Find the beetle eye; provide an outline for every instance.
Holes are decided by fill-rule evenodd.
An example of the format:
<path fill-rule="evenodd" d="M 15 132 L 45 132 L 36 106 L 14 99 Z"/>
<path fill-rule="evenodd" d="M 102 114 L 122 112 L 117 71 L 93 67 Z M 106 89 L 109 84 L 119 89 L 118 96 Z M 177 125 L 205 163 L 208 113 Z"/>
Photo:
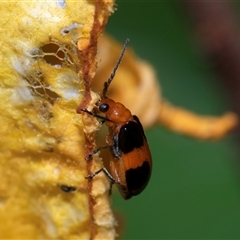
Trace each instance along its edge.
<path fill-rule="evenodd" d="M 107 104 L 102 104 L 99 106 L 99 110 L 102 112 L 104 112 L 108 111 L 109 107 L 109 105 Z"/>

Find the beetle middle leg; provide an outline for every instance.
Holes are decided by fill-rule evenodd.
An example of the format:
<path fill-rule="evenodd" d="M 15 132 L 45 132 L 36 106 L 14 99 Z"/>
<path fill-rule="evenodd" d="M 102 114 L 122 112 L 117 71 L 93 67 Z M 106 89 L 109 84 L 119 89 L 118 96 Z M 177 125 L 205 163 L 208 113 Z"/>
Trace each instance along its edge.
<path fill-rule="evenodd" d="M 93 155 L 97 154 L 97 153 L 103 149 L 109 148 L 111 146 L 102 146 L 104 147 L 100 147 L 96 149 L 90 153 L 89 154 L 89 155 L 84 159 L 88 161 L 89 160 L 93 157 Z"/>

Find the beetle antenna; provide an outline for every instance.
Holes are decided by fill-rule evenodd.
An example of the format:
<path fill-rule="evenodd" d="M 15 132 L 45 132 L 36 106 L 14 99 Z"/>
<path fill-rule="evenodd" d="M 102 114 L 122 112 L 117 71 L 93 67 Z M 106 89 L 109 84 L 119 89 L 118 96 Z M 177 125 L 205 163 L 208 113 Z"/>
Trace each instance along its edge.
<path fill-rule="evenodd" d="M 104 86 L 102 95 L 104 96 L 102 97 L 105 97 L 109 86 L 111 83 L 113 79 L 120 64 L 122 60 L 128 44 L 130 40 L 130 39 L 127 38 L 125 42 L 122 50 L 118 60 L 110 76 L 106 82 L 104 82 Z"/>

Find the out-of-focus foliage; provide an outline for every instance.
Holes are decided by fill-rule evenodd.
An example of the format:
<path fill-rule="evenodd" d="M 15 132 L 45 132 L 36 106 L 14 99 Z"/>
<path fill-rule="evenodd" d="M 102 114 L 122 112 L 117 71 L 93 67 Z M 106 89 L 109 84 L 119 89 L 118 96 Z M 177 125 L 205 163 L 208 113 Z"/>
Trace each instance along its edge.
<path fill-rule="evenodd" d="M 153 157 L 153 175 L 148 187 L 141 195 L 128 201 L 124 201 L 116 194 L 114 198 L 115 208 L 121 211 L 125 220 L 123 239 L 159 239 L 169 238 L 174 239 L 187 238 L 239 238 L 240 232 L 238 224 L 240 220 L 239 187 L 235 165 L 237 154 L 234 140 L 230 137 L 217 142 L 204 142 L 190 139 L 173 133 L 158 126 L 146 131 Z M 134 1 L 128 2 L 118 1 L 118 9 L 110 19 L 107 27 L 107 31 L 123 43 L 127 36 L 131 39 L 130 45 L 140 57 L 147 60 L 153 64 L 157 72 L 161 86 L 163 97 L 167 99 L 174 104 L 201 114 L 214 115 L 219 115 L 229 109 L 228 100 L 224 90 L 218 78 L 211 70 L 211 64 L 202 56 L 201 51 L 193 40 L 191 33 L 190 23 L 180 3 L 176 2 L 148 1 Z"/>

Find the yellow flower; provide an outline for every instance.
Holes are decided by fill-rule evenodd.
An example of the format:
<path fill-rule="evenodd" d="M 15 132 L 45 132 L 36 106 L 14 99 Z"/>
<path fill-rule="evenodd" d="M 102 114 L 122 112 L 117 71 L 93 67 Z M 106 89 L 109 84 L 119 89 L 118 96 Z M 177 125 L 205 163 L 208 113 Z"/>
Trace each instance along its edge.
<path fill-rule="evenodd" d="M 58 238 L 71 239 L 84 239 L 95 238 L 114 239 L 115 235 L 113 215 L 108 203 L 108 181 L 104 175 L 98 176 L 92 186 L 91 181 L 85 179 L 90 163 L 86 163 L 85 136 L 84 131 L 90 132 L 86 123 L 84 129 L 81 115 L 75 112 L 82 99 L 84 90 L 89 84 L 95 72 L 97 41 L 113 8 L 113 1 L 65 1 L 9 1 L 1 2 L 0 11 L 1 33 L 0 104 L 0 174 L 1 178 L 0 189 L 0 238 L 29 239 L 54 239 Z M 75 187 L 75 191 L 68 193 L 60 189 L 66 187 Z M 89 106 L 93 105 L 99 96 L 92 94 L 92 100 Z M 102 191 L 96 192 L 98 186 Z M 96 198 L 101 199 L 97 203 Z"/>

